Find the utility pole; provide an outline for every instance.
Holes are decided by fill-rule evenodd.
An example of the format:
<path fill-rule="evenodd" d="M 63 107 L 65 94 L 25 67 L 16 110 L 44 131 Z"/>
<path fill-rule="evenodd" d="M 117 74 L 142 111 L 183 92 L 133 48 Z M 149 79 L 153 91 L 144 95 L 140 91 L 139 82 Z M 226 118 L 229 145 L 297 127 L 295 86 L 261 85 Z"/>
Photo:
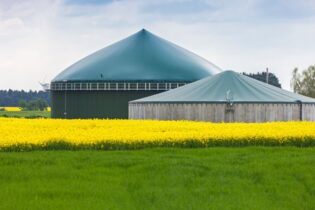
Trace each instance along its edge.
<path fill-rule="evenodd" d="M 269 75 L 268 66 L 266 69 L 266 83 L 269 84 Z"/>

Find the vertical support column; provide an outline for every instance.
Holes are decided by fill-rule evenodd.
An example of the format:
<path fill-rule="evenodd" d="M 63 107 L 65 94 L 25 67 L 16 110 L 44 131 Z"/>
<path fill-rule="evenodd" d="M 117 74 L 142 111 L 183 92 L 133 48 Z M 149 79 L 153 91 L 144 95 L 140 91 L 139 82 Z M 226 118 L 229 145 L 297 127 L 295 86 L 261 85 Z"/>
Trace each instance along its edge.
<path fill-rule="evenodd" d="M 64 88 L 65 92 L 65 94 L 64 97 L 65 95 L 64 102 L 64 117 L 66 120 L 67 116 L 67 80 L 65 80 L 63 81 L 65 85 L 65 90 Z"/>
<path fill-rule="evenodd" d="M 297 102 L 299 106 L 299 120 L 302 121 L 303 121 L 303 106 L 302 108 L 303 104 L 302 106 L 302 101 L 298 100 Z"/>

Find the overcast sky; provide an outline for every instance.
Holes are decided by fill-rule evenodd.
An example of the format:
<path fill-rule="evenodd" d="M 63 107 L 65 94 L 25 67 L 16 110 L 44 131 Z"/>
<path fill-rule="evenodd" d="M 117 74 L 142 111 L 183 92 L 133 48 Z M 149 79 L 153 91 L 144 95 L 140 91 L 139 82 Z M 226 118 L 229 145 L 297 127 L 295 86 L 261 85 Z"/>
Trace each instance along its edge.
<path fill-rule="evenodd" d="M 290 89 L 291 70 L 296 67 L 303 69 L 315 64 L 315 0 L 309 0 L 181 0 L 132 0 L 126 1 L 96 0 L 0 0 L 0 89 L 14 89 L 37 90 L 42 89 L 38 82 L 48 82 L 61 71 L 76 61 L 106 46 L 130 35 L 144 28 L 201 56 L 224 69 L 230 69 L 240 72 L 254 72 L 263 71 L 267 67 L 280 78 L 280 82 L 285 89 Z"/>

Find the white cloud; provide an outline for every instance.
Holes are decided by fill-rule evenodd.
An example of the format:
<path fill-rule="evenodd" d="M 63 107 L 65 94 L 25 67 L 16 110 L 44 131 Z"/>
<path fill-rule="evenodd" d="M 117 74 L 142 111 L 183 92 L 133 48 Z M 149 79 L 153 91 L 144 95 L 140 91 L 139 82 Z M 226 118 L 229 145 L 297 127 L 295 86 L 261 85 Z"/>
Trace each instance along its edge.
<path fill-rule="evenodd" d="M 275 5 L 262 4 L 260 0 L 220 1 L 199 1 L 200 5 L 190 9 L 183 6 L 177 8 L 175 4 L 183 4 L 191 1 L 178 0 L 174 1 L 169 0 L 156 3 L 141 0 L 135 1 L 119 1 L 103 4 L 72 4 L 59 0 L 8 1 L 2 0 L 0 4 L 0 74 L 0 89 L 40 89 L 38 82 L 44 80 L 48 81 L 65 68 L 81 58 L 99 49 L 128 36 L 144 27 L 158 35 L 190 50 L 202 56 L 225 69 L 233 69 L 237 71 L 254 72 L 261 71 L 268 67 L 280 77 L 280 82 L 289 90 L 290 71 L 295 67 L 305 68 L 309 65 L 314 64 L 315 50 L 315 44 L 312 39 L 315 35 L 315 18 L 310 11 L 314 12 L 315 8 L 311 1 L 306 1 L 299 4 L 294 1 L 288 1 Z M 288 2 L 289 6 L 284 7 L 288 12 L 282 10 L 280 5 Z M 167 11 L 162 9 L 166 6 L 173 7 Z M 302 11 L 295 12 L 291 9 L 298 8 Z"/>
<path fill-rule="evenodd" d="M 0 22 L 0 31 L 6 31 L 11 29 L 18 28 L 22 27 L 24 25 L 23 21 L 19 18 L 9 18 L 11 19 L 7 19 Z"/>

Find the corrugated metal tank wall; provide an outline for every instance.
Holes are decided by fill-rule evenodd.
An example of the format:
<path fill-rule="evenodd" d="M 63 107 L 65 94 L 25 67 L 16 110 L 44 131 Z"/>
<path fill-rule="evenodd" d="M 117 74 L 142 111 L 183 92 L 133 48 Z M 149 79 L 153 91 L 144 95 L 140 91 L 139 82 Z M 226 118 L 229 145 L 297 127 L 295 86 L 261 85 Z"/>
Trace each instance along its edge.
<path fill-rule="evenodd" d="M 264 103 L 252 103 L 234 104 L 231 108 L 229 105 L 221 103 L 147 103 L 129 103 L 129 119 L 147 119 L 170 120 L 188 120 L 199 121 L 222 122 L 261 122 L 284 121 L 297 121 L 301 120 L 308 121 L 315 121 L 315 104 L 302 104 L 302 117 L 300 113 L 300 104 L 294 104 L 276 103 L 272 104 Z"/>

